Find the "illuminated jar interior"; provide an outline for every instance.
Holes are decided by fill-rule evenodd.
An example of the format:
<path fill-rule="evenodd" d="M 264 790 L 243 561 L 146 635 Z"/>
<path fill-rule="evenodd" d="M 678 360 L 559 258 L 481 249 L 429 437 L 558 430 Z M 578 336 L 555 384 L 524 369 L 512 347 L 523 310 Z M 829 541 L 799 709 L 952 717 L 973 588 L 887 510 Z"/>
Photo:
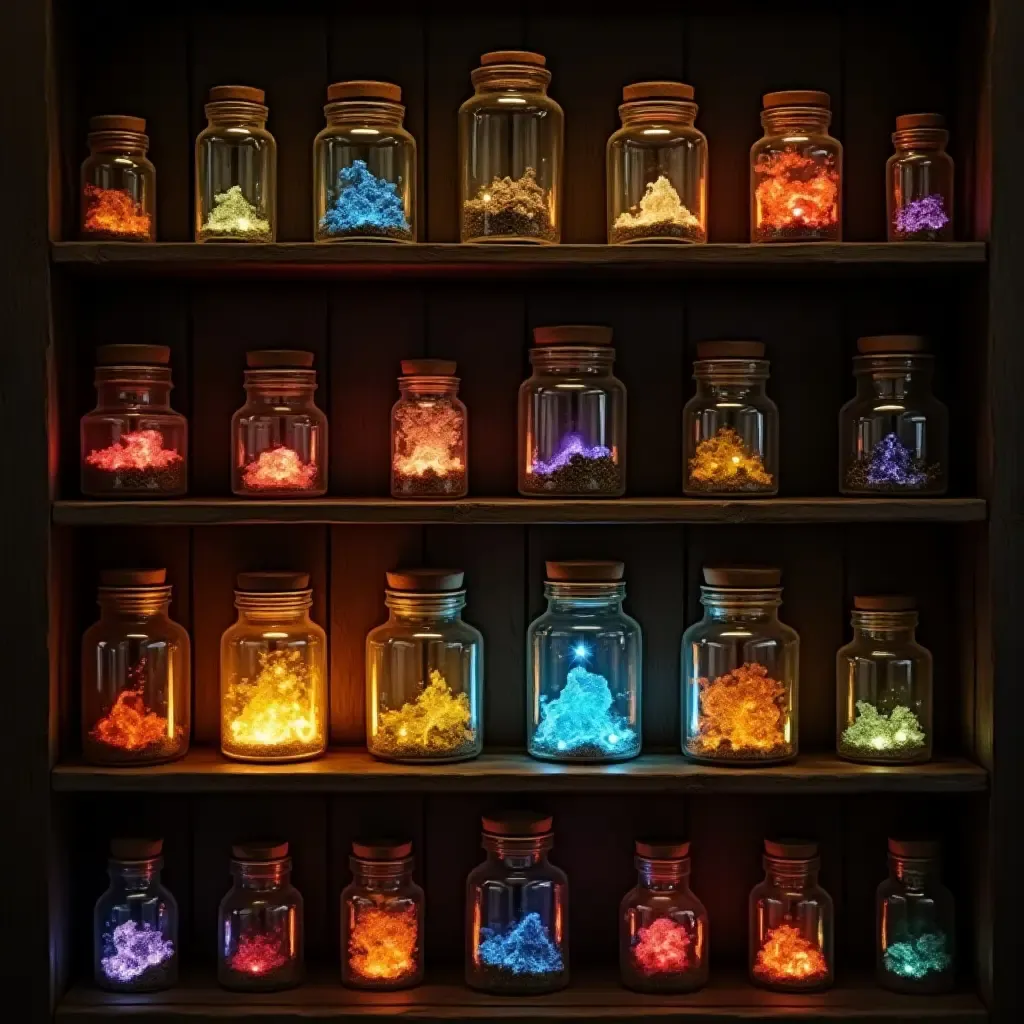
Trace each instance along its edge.
<path fill-rule="evenodd" d="M 892 137 L 895 151 L 886 164 L 887 187 L 888 241 L 952 241 L 954 237 L 953 215 L 954 191 L 954 164 L 946 149 L 949 137 L 943 116 L 937 114 L 911 114 L 896 117 L 896 130 Z"/>
<path fill-rule="evenodd" d="M 153 242 L 156 237 L 156 200 L 155 167 L 147 157 L 149 142 L 145 119 L 131 116 L 106 115 L 91 118 L 87 141 L 90 153 L 81 166 L 80 230 L 83 240 Z"/>

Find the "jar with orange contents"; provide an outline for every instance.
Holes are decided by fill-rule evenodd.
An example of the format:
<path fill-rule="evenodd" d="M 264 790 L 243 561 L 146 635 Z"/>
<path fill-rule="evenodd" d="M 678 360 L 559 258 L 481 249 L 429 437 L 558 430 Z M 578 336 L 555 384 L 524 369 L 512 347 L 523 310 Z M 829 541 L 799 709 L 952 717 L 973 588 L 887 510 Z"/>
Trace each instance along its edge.
<path fill-rule="evenodd" d="M 90 132 L 87 138 L 90 154 L 81 166 L 81 237 L 86 240 L 109 241 L 152 242 L 156 237 L 156 170 L 147 156 L 149 140 L 146 134 L 146 121 L 142 118 L 118 115 L 105 115 L 90 118 Z"/>

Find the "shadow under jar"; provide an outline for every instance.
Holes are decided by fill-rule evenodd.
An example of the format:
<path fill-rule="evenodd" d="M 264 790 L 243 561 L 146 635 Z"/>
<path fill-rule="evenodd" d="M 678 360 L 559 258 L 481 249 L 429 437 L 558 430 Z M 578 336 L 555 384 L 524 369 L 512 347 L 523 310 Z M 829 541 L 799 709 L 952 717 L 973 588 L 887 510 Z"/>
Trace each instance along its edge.
<path fill-rule="evenodd" d="M 888 241 L 953 241 L 954 164 L 946 149 L 949 137 L 943 117 L 937 114 L 913 114 L 896 117 L 896 130 L 892 138 L 896 150 L 886 164 L 887 188 Z"/>
<path fill-rule="evenodd" d="M 87 137 L 90 153 L 81 166 L 81 208 L 80 233 L 83 240 L 153 242 L 156 238 L 156 174 L 154 166 L 147 156 L 149 142 L 144 118 L 104 114 L 90 119 L 90 131 Z"/>

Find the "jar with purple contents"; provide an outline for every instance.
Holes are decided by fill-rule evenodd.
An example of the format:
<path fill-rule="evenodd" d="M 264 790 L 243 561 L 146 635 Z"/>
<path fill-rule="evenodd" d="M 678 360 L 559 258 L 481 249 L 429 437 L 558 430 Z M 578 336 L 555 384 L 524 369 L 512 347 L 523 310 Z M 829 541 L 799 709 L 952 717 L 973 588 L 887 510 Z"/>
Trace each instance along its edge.
<path fill-rule="evenodd" d="M 953 241 L 953 193 L 954 171 L 953 159 L 945 152 L 949 137 L 943 117 L 937 114 L 912 114 L 896 117 L 896 132 L 891 136 L 896 150 L 886 164 L 888 229 L 888 241 Z"/>

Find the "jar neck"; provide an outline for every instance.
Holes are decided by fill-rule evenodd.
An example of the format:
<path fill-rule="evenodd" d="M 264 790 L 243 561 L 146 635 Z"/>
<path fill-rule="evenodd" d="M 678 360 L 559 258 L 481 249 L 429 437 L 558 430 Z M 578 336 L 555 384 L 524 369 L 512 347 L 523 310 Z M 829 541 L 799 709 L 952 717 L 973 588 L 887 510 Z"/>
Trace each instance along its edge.
<path fill-rule="evenodd" d="M 361 887 L 370 891 L 393 891 L 408 885 L 411 881 L 413 862 L 411 857 L 397 860 L 385 861 L 370 861 L 352 856 L 349 861 L 355 883 Z"/>
<path fill-rule="evenodd" d="M 281 404 L 298 405 L 311 405 L 316 387 L 316 370 L 277 370 L 246 370 L 244 376 L 244 386 L 249 404 L 277 405 Z"/>
<path fill-rule="evenodd" d="M 166 367 L 97 367 L 95 374 L 98 408 L 105 408 L 131 406 L 141 406 L 157 409 L 169 409 L 169 398 L 172 387 L 171 370 Z"/>
<path fill-rule="evenodd" d="M 789 860 L 777 859 L 765 856 L 763 860 L 767 880 L 772 884 L 780 888 L 805 889 L 816 885 L 820 866 L 820 858 L 814 858 L 807 860 Z"/>
<path fill-rule="evenodd" d="M 640 885 L 651 890 L 667 890 L 684 891 L 689 889 L 690 863 L 689 858 L 670 860 L 656 860 L 637 856 L 634 861 L 638 871 Z"/>
<path fill-rule="evenodd" d="M 399 390 L 402 397 L 411 397 L 440 399 L 442 398 L 453 399 L 457 397 L 460 382 L 458 377 L 438 377 L 416 376 L 399 378 Z"/>
<path fill-rule="evenodd" d="M 910 396 L 930 381 L 932 372 L 932 357 L 891 355 L 884 356 L 854 357 L 854 368 L 859 396 L 886 399 L 902 400 Z"/>
<path fill-rule="evenodd" d="M 855 638 L 867 638 L 890 641 L 914 642 L 915 638 L 915 631 L 919 616 L 913 611 L 888 612 L 855 610 L 851 617 Z"/>
<path fill-rule="evenodd" d="M 99 587 L 98 592 L 98 600 L 103 618 L 115 617 L 136 619 L 167 615 L 172 589 L 169 585 L 160 587 L 116 588 Z"/>
<path fill-rule="evenodd" d="M 536 371 L 552 374 L 583 374 L 606 375 L 614 362 L 614 350 L 607 347 L 561 346 L 557 347 L 539 347 L 531 349 L 529 355 L 531 364 Z"/>
<path fill-rule="evenodd" d="M 376 100 L 338 100 L 323 107 L 328 127 L 355 127 L 357 135 L 359 125 L 365 125 L 368 129 L 381 128 L 402 129 L 405 108 L 402 104 Z M 378 134 L 377 130 L 367 130 L 368 141 L 373 134 Z"/>
<path fill-rule="evenodd" d="M 148 136 L 142 133 L 126 131 L 102 131 L 88 134 L 87 141 L 91 155 L 103 154 L 118 155 L 140 159 L 146 156 L 148 149 Z"/>
<path fill-rule="evenodd" d="M 630 102 L 621 104 L 618 109 L 622 124 L 624 128 L 651 126 L 662 124 L 673 124 L 681 126 L 693 127 L 698 109 L 696 103 L 676 100 L 648 100 L 640 102 Z"/>
<path fill-rule="evenodd" d="M 549 610 L 560 612 L 620 612 L 625 593 L 625 583 L 620 581 L 614 582 L 567 582 L 545 581 L 544 594 L 549 603 Z"/>
<path fill-rule="evenodd" d="M 821 107 L 779 107 L 761 111 L 761 122 L 767 135 L 792 135 L 819 134 L 826 133 L 831 121 L 831 110 Z M 803 141 L 794 138 L 793 141 Z"/>
<path fill-rule="evenodd" d="M 503 862 L 506 867 L 516 869 L 531 867 L 547 859 L 547 854 L 553 844 L 553 835 L 550 833 L 538 836 L 520 837 L 497 836 L 484 832 L 482 839 L 483 848 L 494 858 Z"/>
<path fill-rule="evenodd" d="M 268 107 L 262 104 L 239 100 L 221 101 L 206 104 L 204 109 L 208 120 L 209 127 L 221 127 L 225 128 L 236 127 L 254 130 L 264 130 L 269 112 Z"/>
<path fill-rule="evenodd" d="M 385 603 L 390 613 L 390 620 L 394 622 L 452 622 L 461 618 L 461 610 L 465 605 L 466 590 L 432 593 L 414 593 L 390 590 L 385 590 Z"/>
<path fill-rule="evenodd" d="M 478 67 L 471 72 L 471 81 L 477 95 L 489 92 L 530 93 L 545 95 L 552 76 L 546 68 L 534 65 L 504 64 L 494 64 Z M 510 112 L 517 104 L 509 102 Z"/>
<path fill-rule="evenodd" d="M 147 890 L 159 884 L 161 871 L 163 864 L 162 857 L 140 861 L 120 861 L 111 859 L 108 863 L 108 873 L 111 881 L 129 892 Z"/>
<path fill-rule="evenodd" d="M 781 604 L 781 588 L 749 589 L 730 588 L 724 589 L 706 586 L 701 586 L 701 600 L 705 610 L 705 619 L 717 621 L 778 621 L 778 609 Z"/>
<path fill-rule="evenodd" d="M 766 395 L 766 383 L 769 376 L 769 364 L 767 360 L 699 360 L 694 363 L 693 377 L 697 384 L 697 394 L 701 397 L 715 397 L 720 399 L 762 397 Z"/>
<path fill-rule="evenodd" d="M 890 853 L 889 860 L 891 874 L 909 889 L 922 889 L 929 883 L 937 880 L 940 866 L 936 860 L 924 858 L 904 858 Z"/>
<path fill-rule="evenodd" d="M 235 606 L 239 611 L 239 620 L 257 625 L 267 623 L 286 624 L 291 622 L 300 623 L 308 620 L 308 610 L 312 604 L 312 589 L 280 593 L 235 592 Z M 276 639 L 268 634 L 267 639 Z"/>
<path fill-rule="evenodd" d="M 238 886 L 244 889 L 269 891 L 281 888 L 288 884 L 290 878 L 291 864 L 290 857 L 281 860 L 264 862 L 249 862 L 233 860 L 231 864 L 231 870 Z"/>
<path fill-rule="evenodd" d="M 895 132 L 892 136 L 892 141 L 898 154 L 910 151 L 929 151 L 940 152 L 944 151 L 948 143 L 949 135 L 948 130 L 933 128 L 915 128 Z"/>

